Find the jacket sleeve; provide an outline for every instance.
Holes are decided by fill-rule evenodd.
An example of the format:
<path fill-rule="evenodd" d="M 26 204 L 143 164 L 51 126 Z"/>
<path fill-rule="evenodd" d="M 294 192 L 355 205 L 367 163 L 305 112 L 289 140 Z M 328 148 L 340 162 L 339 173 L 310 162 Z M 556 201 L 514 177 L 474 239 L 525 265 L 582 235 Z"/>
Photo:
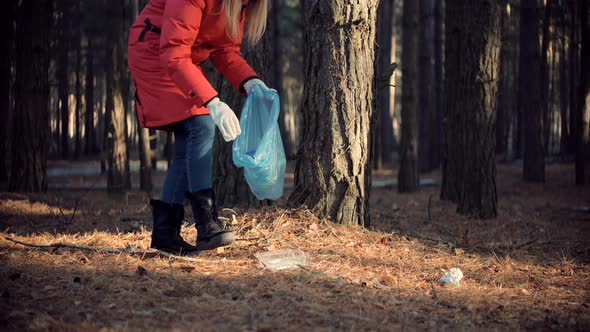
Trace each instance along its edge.
<path fill-rule="evenodd" d="M 167 0 L 162 22 L 160 42 L 160 58 L 162 65 L 167 71 L 168 74 L 178 87 L 187 97 L 195 100 L 195 104 L 200 107 L 218 94 L 208 81 L 202 72 L 191 60 L 191 50 L 199 31 L 205 5 L 205 0 Z"/>
<path fill-rule="evenodd" d="M 242 85 L 249 79 L 258 77 L 256 73 L 248 64 L 240 54 L 240 45 L 236 42 L 217 49 L 212 52 L 210 56 L 210 59 L 213 64 L 234 87 L 244 95 L 245 91 Z"/>

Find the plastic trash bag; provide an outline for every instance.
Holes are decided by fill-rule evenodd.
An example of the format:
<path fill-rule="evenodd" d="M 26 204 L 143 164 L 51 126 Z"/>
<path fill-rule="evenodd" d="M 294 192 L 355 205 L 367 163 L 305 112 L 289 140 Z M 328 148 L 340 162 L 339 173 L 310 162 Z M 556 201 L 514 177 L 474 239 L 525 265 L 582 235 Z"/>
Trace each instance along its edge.
<path fill-rule="evenodd" d="M 460 281 L 463 277 L 463 275 L 462 271 L 458 268 L 451 268 L 449 272 L 447 272 L 444 276 L 439 279 L 439 282 L 445 283 L 445 284 L 454 286 L 459 287 L 460 285 Z"/>
<path fill-rule="evenodd" d="M 250 188 L 259 200 L 268 199 L 275 200 L 281 197 L 283 193 L 286 160 L 278 122 L 280 107 L 279 96 L 275 90 L 265 89 L 259 86 L 254 86 L 245 103 L 240 118 L 241 135 L 234 141 L 232 149 L 233 162 L 238 167 L 243 167 L 246 180 Z"/>

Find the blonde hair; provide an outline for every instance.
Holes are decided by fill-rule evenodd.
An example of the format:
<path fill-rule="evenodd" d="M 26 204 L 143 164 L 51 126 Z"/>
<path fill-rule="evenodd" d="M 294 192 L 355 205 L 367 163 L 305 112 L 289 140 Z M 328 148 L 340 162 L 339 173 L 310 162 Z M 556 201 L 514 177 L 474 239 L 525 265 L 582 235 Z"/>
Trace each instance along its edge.
<path fill-rule="evenodd" d="M 245 10 L 247 27 L 245 32 L 250 46 L 255 45 L 262 37 L 266 29 L 267 18 L 269 6 L 269 0 L 250 0 Z M 235 40 L 239 38 L 240 21 L 241 21 L 243 1 L 241 0 L 223 0 L 222 10 L 224 10 L 226 15 L 226 29 L 228 37 Z"/>

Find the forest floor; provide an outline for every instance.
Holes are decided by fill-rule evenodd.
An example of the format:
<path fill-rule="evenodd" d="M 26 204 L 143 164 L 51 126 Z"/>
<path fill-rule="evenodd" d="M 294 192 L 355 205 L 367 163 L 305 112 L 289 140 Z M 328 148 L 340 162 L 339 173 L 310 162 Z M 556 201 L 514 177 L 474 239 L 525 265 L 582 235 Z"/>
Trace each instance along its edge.
<path fill-rule="evenodd" d="M 522 183 L 520 165 L 500 164 L 498 168 L 498 219 L 480 220 L 455 214 L 455 205 L 438 199 L 439 186 L 423 187 L 419 193 L 401 195 L 393 188 L 374 189 L 371 193 L 371 224 L 370 229 L 337 225 L 316 218 L 309 211 L 288 209 L 281 205 L 255 210 L 235 209 L 235 220 L 227 209 L 222 212 L 238 235 L 239 241 L 228 247 L 191 257 L 192 262 L 151 254 L 109 253 L 58 248 L 34 248 L 8 241 L 5 237 L 36 244 L 64 242 L 80 245 L 141 251 L 149 246 L 150 211 L 147 196 L 137 190 L 115 198 L 99 190 L 71 191 L 52 191 L 44 195 L 0 193 L 0 330 L 113 330 L 210 330 L 214 331 L 247 330 L 325 330 L 510 330 L 514 329 L 549 330 L 590 330 L 590 186 L 573 186 L 573 164 L 548 164 L 546 184 Z M 260 265 L 254 254 L 282 249 L 299 249 L 306 253 L 308 265 L 288 271 L 273 271 Z M 447 286 L 437 281 L 452 267 L 459 267 L 465 275 L 459 287 Z M 373 177 L 378 180 L 393 179 L 393 171 L 380 171 Z M 183 237 L 195 241 L 194 227 L 183 227 Z M 440 183 L 440 172 L 423 175 Z"/>

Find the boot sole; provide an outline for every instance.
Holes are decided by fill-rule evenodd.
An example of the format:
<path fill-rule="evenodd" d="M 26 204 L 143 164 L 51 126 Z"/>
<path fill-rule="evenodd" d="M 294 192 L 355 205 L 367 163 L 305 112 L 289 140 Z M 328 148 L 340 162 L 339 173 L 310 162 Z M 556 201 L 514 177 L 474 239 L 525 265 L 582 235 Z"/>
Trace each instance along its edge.
<path fill-rule="evenodd" d="M 235 241 L 235 234 L 232 232 L 223 233 L 218 235 L 211 238 L 206 242 L 197 242 L 197 250 L 211 250 L 220 247 L 229 245 Z"/>
<path fill-rule="evenodd" d="M 165 247 L 154 245 L 152 244 L 150 247 L 157 250 L 166 252 L 172 254 L 181 256 L 183 255 L 192 253 L 199 250 L 199 249 L 195 247 L 189 248 L 177 248 L 179 247 L 173 248 Z"/>

